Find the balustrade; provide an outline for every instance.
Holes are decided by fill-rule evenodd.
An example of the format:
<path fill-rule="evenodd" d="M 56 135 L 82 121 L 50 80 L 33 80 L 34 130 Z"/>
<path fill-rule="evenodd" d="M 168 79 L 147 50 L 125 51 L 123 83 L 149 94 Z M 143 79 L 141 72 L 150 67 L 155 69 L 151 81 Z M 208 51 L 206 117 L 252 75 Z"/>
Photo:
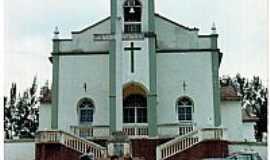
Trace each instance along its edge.
<path fill-rule="evenodd" d="M 107 151 L 106 153 L 106 148 L 103 147 L 97 144 L 86 140 L 81 138 L 62 131 L 39 131 L 37 134 L 36 139 L 36 143 L 59 143 L 64 145 L 79 152 L 84 153 L 86 152 L 87 148 L 90 148 L 91 152 L 93 152 L 96 158 L 99 158 L 106 157 Z"/>
<path fill-rule="evenodd" d="M 200 142 L 204 140 L 220 140 L 224 139 L 224 129 L 222 128 L 203 128 L 205 129 L 201 129 L 193 131 L 181 136 L 177 137 L 174 139 L 157 147 L 156 152 L 157 156 L 157 160 L 163 160 L 191 147 Z"/>

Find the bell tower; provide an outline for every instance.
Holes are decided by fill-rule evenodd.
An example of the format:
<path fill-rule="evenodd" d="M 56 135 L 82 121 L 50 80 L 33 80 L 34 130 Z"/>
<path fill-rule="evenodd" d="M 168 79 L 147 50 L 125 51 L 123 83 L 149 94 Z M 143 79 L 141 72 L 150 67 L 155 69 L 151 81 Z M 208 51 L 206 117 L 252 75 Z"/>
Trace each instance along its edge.
<path fill-rule="evenodd" d="M 109 57 L 110 65 L 110 120 L 111 132 L 121 131 L 123 127 L 123 86 L 128 83 L 133 82 L 140 83 L 148 90 L 147 99 L 147 120 L 149 136 L 157 136 L 156 111 L 156 99 L 157 95 L 156 86 L 156 59 L 155 40 L 156 36 L 155 32 L 154 13 L 154 0 L 111 0 L 111 34 L 114 37 L 110 44 L 110 53 Z"/>

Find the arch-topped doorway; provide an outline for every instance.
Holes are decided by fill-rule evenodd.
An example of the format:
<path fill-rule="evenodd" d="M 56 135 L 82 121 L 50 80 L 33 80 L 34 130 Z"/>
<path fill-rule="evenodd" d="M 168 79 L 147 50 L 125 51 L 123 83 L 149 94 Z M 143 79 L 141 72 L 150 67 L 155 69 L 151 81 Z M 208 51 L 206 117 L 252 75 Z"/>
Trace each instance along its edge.
<path fill-rule="evenodd" d="M 123 89 L 123 123 L 147 123 L 147 91 L 143 85 L 136 83 L 132 83 L 125 85 Z"/>

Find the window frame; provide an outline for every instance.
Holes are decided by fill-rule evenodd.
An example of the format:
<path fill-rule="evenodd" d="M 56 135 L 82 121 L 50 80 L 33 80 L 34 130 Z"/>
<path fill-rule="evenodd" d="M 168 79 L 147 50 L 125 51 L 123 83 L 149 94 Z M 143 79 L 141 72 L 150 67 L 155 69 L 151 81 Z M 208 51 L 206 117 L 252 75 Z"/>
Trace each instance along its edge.
<path fill-rule="evenodd" d="M 194 114 L 194 105 L 193 100 L 189 97 L 183 96 L 185 97 L 181 97 L 177 99 L 176 104 L 176 110 L 177 118 L 178 122 L 183 123 L 192 123 L 194 119 L 193 120 Z M 182 117 L 184 114 L 184 119 L 180 119 L 180 108 L 183 108 L 185 110 L 183 114 L 182 112 Z M 190 104 L 180 104 L 182 100 L 190 101 L 188 103 Z M 188 119 L 188 116 L 192 117 L 190 118 L 192 119 Z M 188 110 L 189 108 L 190 112 Z"/>
<path fill-rule="evenodd" d="M 82 98 L 78 103 L 77 108 L 78 106 L 78 121 L 79 125 L 92 125 L 94 122 L 95 106 L 95 105 L 92 100 L 93 99 L 87 98 Z M 89 117 L 85 119 L 89 119 L 91 120 L 89 121 L 82 121 L 82 111 L 88 111 L 92 112 L 89 114 L 88 112 L 88 115 L 90 115 L 90 118 Z M 91 105 L 87 106 L 83 106 L 82 107 L 83 103 L 88 103 Z"/>
<path fill-rule="evenodd" d="M 144 98 L 145 98 L 146 102 L 146 104 L 141 106 L 137 105 L 139 106 L 131 105 L 133 106 L 125 106 L 123 102 L 123 123 L 126 124 L 144 124 L 148 123 L 147 114 L 147 98 L 143 95 L 137 94 L 133 94 L 135 95 L 130 95 L 125 98 L 129 98 L 129 96 L 140 96 Z M 133 121 L 135 122 L 130 122 L 129 120 L 128 122 L 124 121 L 126 120 L 125 115 L 125 109 L 129 109 L 132 110 L 134 117 L 133 117 L 134 119 L 130 121 Z M 145 113 L 143 112 L 141 112 L 145 114 L 145 116 L 146 117 L 140 116 L 138 116 L 139 112 L 140 108 L 141 109 L 145 110 Z M 145 121 L 140 122 L 139 119 L 140 117 L 140 121 L 141 120 L 145 119 Z M 125 101 L 125 99 L 122 100 Z M 142 115 L 144 114 L 140 114 Z M 129 119 L 128 117 L 127 119 Z"/>
<path fill-rule="evenodd" d="M 142 22 L 143 14 L 142 16 L 143 12 L 143 6 L 141 1 L 139 0 L 133 0 L 136 1 L 140 4 L 138 5 L 127 5 L 127 3 L 131 0 L 126 0 L 125 2 L 124 0 L 123 7 L 123 19 L 124 21 L 123 26 L 123 30 L 125 34 L 135 34 L 142 33 L 142 27 L 143 27 Z M 128 8 L 132 8 L 130 7 L 135 8 L 140 8 L 140 14 L 139 12 L 140 16 L 140 21 L 126 21 L 126 11 L 124 11 Z"/>

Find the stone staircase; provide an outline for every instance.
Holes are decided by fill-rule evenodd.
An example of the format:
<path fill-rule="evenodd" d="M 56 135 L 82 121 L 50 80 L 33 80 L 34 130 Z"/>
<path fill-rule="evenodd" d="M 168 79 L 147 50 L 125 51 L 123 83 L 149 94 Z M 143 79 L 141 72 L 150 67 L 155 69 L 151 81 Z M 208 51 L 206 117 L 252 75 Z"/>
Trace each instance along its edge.
<path fill-rule="evenodd" d="M 199 144 L 203 142 L 210 141 L 211 145 L 210 144 L 206 144 L 205 143 L 204 148 L 206 148 L 206 146 L 216 146 L 218 147 L 224 144 L 222 142 L 224 139 L 224 129 L 220 128 L 203 128 L 205 129 L 200 129 L 193 131 L 181 136 L 177 137 L 172 140 L 160 145 L 156 148 L 156 160 L 172 160 L 176 158 L 174 157 L 181 157 L 180 154 L 187 150 L 191 149 L 195 146 L 197 146 L 197 151 L 193 153 L 197 154 L 197 152 L 203 149 L 203 147 L 199 148 Z M 186 155 L 182 157 L 187 157 L 190 155 L 186 154 Z M 207 154 L 211 152 L 204 150 L 204 152 L 208 152 Z M 223 154 L 223 150 L 221 150 L 220 153 Z M 218 157 L 218 154 L 214 155 Z M 207 156 L 209 155 L 201 155 L 203 156 Z M 211 153 L 214 154 L 216 153 Z"/>
<path fill-rule="evenodd" d="M 96 159 L 103 159 L 107 157 L 107 152 L 106 148 L 97 144 L 82 138 L 73 135 L 62 131 L 39 131 L 36 136 L 35 143 L 36 141 L 36 160 L 53 160 L 62 159 L 60 160 L 71 159 L 71 157 L 73 157 L 77 159 L 82 153 L 86 153 L 87 148 L 90 148 L 90 152 L 94 153 Z"/>
<path fill-rule="evenodd" d="M 228 148 L 228 144 L 225 140 L 224 135 L 224 129 L 220 128 L 205 128 L 203 129 L 199 129 L 190 132 L 184 135 L 179 136 L 171 140 L 165 140 L 164 139 L 165 143 L 158 139 L 157 140 L 153 139 L 132 140 L 132 147 L 133 145 L 132 153 L 135 157 L 132 160 L 176 160 L 180 159 L 185 160 L 193 160 L 207 158 L 217 158 L 224 157 L 227 153 Z M 78 160 L 81 154 L 86 152 L 87 148 L 90 148 L 91 152 L 94 153 L 96 160 L 110 160 L 107 148 L 95 143 L 71 134 L 61 131 L 39 131 L 36 136 L 36 160 Z M 141 156 L 146 158 L 138 158 Z M 139 148 L 145 148 L 142 150 Z M 121 158 L 124 160 L 126 158 Z"/>

